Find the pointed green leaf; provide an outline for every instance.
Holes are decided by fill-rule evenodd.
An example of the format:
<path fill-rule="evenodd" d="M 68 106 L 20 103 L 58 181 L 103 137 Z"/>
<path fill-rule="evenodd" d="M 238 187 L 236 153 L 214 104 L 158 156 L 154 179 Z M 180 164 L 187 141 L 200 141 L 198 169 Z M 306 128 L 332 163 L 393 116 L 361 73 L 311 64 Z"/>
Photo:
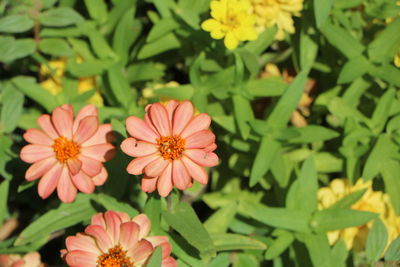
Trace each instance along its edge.
<path fill-rule="evenodd" d="M 386 227 L 383 223 L 378 217 L 373 224 L 371 229 L 369 230 L 366 245 L 366 255 L 370 262 L 375 262 L 379 260 L 387 244 L 388 238 L 388 233 Z"/>

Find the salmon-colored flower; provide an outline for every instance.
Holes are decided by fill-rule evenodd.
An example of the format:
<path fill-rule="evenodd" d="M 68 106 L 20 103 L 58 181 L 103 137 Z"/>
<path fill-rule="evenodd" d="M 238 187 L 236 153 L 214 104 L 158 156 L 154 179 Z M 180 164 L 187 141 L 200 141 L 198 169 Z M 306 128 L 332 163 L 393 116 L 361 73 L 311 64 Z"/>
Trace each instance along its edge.
<path fill-rule="evenodd" d="M 194 115 L 194 107 L 190 101 L 185 101 L 181 103 L 177 101 L 169 101 L 165 106 L 160 103 L 151 104 L 147 106 L 144 120 L 133 116 L 127 118 L 126 125 L 128 133 L 132 136 L 124 140 L 121 145 L 121 149 L 130 156 L 136 157 L 127 167 L 127 172 L 135 175 L 144 174 L 142 181 L 142 190 L 145 192 L 153 192 L 156 188 L 161 196 L 167 196 L 175 185 L 179 189 L 184 190 L 192 186 L 192 178 L 202 184 L 207 184 L 208 180 L 208 175 L 203 167 L 211 167 L 218 164 L 218 156 L 213 152 L 216 148 L 215 139 L 215 135 L 208 129 L 212 119 L 205 113 Z"/>
<path fill-rule="evenodd" d="M 74 119 L 74 112 L 71 104 L 67 104 L 60 107 L 55 108 L 51 116 L 46 114 L 39 117 L 37 121 L 42 130 L 36 129 L 31 129 L 27 130 L 23 137 L 29 144 L 22 148 L 20 155 L 21 159 L 28 163 L 34 163 L 28 169 L 25 175 L 26 180 L 31 181 L 41 178 L 38 185 L 38 193 L 44 200 L 57 188 L 58 197 L 64 202 L 72 202 L 75 198 L 78 190 L 85 193 L 92 193 L 95 186 L 103 185 L 109 175 L 102 164 L 114 155 L 115 150 L 113 145 L 109 143 L 112 139 L 112 132 L 110 124 L 99 125 L 97 108 L 92 105 L 88 105 L 81 109 Z"/>
<path fill-rule="evenodd" d="M 119 266 L 132 267 L 142 266 L 146 264 L 157 246 L 162 246 L 162 267 L 172 267 L 177 266 L 175 259 L 170 256 L 172 248 L 166 236 L 154 236 L 148 237 L 151 227 L 150 221 L 145 214 L 141 214 L 131 219 L 128 214 L 122 212 L 110 211 L 103 213 L 99 213 L 93 216 L 91 221 L 91 225 L 87 226 L 84 233 L 78 233 L 77 235 L 67 237 L 66 242 L 67 249 L 61 251 L 61 255 L 69 266 L 74 267 L 115 267 Z"/>
<path fill-rule="evenodd" d="M 18 254 L 8 254 L 0 255 L 0 267 L 43 267 L 46 265 L 45 264 L 41 262 L 41 258 L 39 253 L 37 252 L 32 252 L 26 254 L 22 256 Z"/>

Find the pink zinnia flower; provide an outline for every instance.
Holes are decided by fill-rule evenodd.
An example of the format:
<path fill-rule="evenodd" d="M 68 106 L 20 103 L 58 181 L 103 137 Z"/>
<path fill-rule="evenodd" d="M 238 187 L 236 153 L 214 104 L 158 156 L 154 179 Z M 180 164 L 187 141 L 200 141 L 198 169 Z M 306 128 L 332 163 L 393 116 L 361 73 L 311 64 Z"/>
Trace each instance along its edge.
<path fill-rule="evenodd" d="M 145 265 L 154 251 L 155 247 L 162 246 L 162 266 L 167 267 L 173 267 L 177 266 L 175 259 L 170 256 L 172 248 L 166 236 L 155 236 L 147 237 L 151 227 L 150 221 L 145 214 L 141 214 L 131 219 L 128 214 L 122 212 L 110 211 L 103 213 L 99 213 L 93 216 L 91 221 L 91 225 L 87 226 L 84 233 L 78 233 L 77 235 L 67 237 L 66 242 L 67 249 L 60 252 L 69 266 L 74 267 L 100 267 L 123 266 L 128 267 Z"/>
<path fill-rule="evenodd" d="M 38 189 L 39 196 L 45 199 L 57 188 L 58 197 L 64 202 L 72 202 L 75 198 L 78 190 L 85 193 L 92 193 L 95 186 L 103 185 L 109 175 L 102 164 L 114 155 L 115 150 L 113 145 L 109 143 L 112 138 L 112 132 L 110 124 L 99 125 L 97 108 L 92 105 L 87 105 L 79 111 L 74 120 L 74 114 L 72 106 L 69 103 L 60 107 L 55 108 L 51 116 L 46 114 L 39 117 L 37 121 L 42 130 L 36 129 L 31 129 L 27 130 L 23 137 L 27 142 L 31 143 L 22 148 L 20 155 L 21 159 L 28 163 L 34 163 L 28 169 L 25 176 L 26 180 L 32 181 L 42 177 L 39 182 Z"/>
<path fill-rule="evenodd" d="M 145 192 L 152 192 L 157 188 L 160 195 L 164 197 L 168 195 L 175 185 L 178 189 L 184 190 L 192 186 L 192 178 L 202 184 L 207 184 L 208 180 L 208 175 L 203 167 L 211 167 L 218 164 L 218 156 L 213 152 L 216 148 L 215 139 L 215 135 L 208 129 L 212 120 L 209 115 L 202 113 L 194 116 L 194 107 L 190 101 L 185 101 L 180 103 L 176 101 L 169 101 L 165 106 L 160 103 L 151 104 L 146 107 L 147 112 L 143 120 L 133 116 L 127 118 L 126 123 L 127 131 L 132 137 L 125 139 L 121 145 L 121 149 L 130 156 L 136 157 L 127 167 L 127 172 L 134 175 L 144 174 L 142 181 L 142 190 Z"/>
<path fill-rule="evenodd" d="M 16 254 L 8 254 L 0 255 L 0 267 L 43 267 L 46 265 L 45 264 L 41 262 L 41 258 L 39 253 L 37 252 L 33 252 L 26 254 L 23 256 Z"/>

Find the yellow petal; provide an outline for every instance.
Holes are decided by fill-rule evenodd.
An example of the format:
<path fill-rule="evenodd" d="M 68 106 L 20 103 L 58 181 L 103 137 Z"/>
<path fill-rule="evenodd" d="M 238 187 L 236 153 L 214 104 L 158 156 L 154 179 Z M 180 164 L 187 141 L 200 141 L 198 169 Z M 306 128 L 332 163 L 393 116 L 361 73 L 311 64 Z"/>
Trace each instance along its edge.
<path fill-rule="evenodd" d="M 239 41 L 232 32 L 228 32 L 225 37 L 224 42 L 225 46 L 230 50 L 232 50 L 236 48 L 238 46 L 239 42 Z"/>
<path fill-rule="evenodd" d="M 209 32 L 213 31 L 221 27 L 221 23 L 217 21 L 214 19 L 208 19 L 202 23 L 201 26 L 202 29 Z"/>
<path fill-rule="evenodd" d="M 398 52 L 394 59 L 394 62 L 395 66 L 400 68 L 400 52 Z"/>
<path fill-rule="evenodd" d="M 225 36 L 225 32 L 224 32 L 220 29 L 215 29 L 217 30 L 213 30 L 210 34 L 213 39 L 219 39 L 217 40 L 221 39 Z"/>
<path fill-rule="evenodd" d="M 211 11 L 211 16 L 217 20 L 220 21 L 224 20 L 227 14 L 227 6 L 226 1 L 211 1 L 210 5 Z"/>

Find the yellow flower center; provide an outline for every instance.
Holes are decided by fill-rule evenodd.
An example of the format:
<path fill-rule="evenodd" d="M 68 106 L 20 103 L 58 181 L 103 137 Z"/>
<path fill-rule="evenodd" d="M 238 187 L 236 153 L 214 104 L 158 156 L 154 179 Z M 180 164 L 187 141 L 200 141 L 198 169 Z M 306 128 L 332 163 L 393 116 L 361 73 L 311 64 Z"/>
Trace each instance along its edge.
<path fill-rule="evenodd" d="M 163 136 L 157 139 L 157 143 L 159 146 L 159 150 L 164 159 L 167 160 L 171 159 L 173 160 L 181 158 L 183 153 L 185 144 L 185 140 L 183 139 L 179 136 L 171 136 L 165 137 Z"/>
<path fill-rule="evenodd" d="M 79 154 L 80 150 L 78 145 L 74 142 L 62 136 L 58 138 L 57 138 L 52 146 L 56 155 L 57 160 L 62 163 L 63 163 L 69 159 L 74 158 Z"/>
<path fill-rule="evenodd" d="M 98 257 L 97 263 L 97 267 L 133 267 L 134 265 L 129 257 L 126 255 L 126 251 L 123 251 L 121 247 L 118 244 L 114 247 L 109 249 L 107 254 L 105 253 Z"/>

